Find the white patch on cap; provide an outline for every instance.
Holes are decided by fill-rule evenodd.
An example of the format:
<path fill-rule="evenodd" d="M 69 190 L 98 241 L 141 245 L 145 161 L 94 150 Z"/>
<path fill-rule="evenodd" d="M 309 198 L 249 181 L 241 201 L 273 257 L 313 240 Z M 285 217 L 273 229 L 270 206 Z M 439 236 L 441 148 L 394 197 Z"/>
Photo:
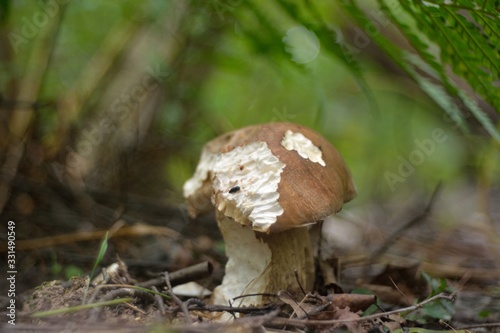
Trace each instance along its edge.
<path fill-rule="evenodd" d="M 238 147 L 229 152 L 218 155 L 212 170 L 214 195 L 212 199 L 216 208 L 227 216 L 244 225 L 251 223 L 254 230 L 263 232 L 267 232 L 271 226 L 284 211 L 278 201 L 279 197 L 278 186 L 281 179 L 281 174 L 285 166 L 272 152 L 265 142 L 254 142 L 244 146 Z"/>
<path fill-rule="evenodd" d="M 207 179 L 208 173 L 214 166 L 217 154 L 212 153 L 205 149 L 202 152 L 199 163 L 197 167 L 193 176 L 183 184 L 183 193 L 185 198 L 188 198 L 201 188 L 203 182 Z"/>
<path fill-rule="evenodd" d="M 313 142 L 300 133 L 294 133 L 290 130 L 287 130 L 280 144 L 288 150 L 295 150 L 302 157 L 310 160 L 324 166 L 326 165 L 322 157 L 322 153 L 320 149 L 312 143 Z"/>

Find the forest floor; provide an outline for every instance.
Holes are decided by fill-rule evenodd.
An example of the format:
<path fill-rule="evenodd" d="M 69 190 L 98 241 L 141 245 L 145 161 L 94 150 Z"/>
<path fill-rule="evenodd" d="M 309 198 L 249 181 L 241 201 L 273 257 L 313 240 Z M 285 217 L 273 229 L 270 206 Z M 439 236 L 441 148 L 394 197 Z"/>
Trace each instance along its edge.
<path fill-rule="evenodd" d="M 48 234 L 42 225 L 31 225 L 34 239 L 17 241 L 18 272 L 25 272 L 17 275 L 15 325 L 9 324 L 9 311 L 2 313 L 3 322 L 0 330 L 10 332 L 302 332 L 330 332 L 340 330 L 355 332 L 393 332 L 464 331 L 478 328 L 484 332 L 500 332 L 500 246 L 499 239 L 500 209 L 494 206 L 489 217 L 484 216 L 468 208 L 466 191 L 451 196 L 441 194 L 440 198 L 418 198 L 389 205 L 372 205 L 363 209 L 343 214 L 326 222 L 334 233 L 329 240 L 336 244 L 334 266 L 337 271 L 335 282 L 319 273 L 314 292 L 302 295 L 280 294 L 267 304 L 256 307 L 247 307 L 210 305 L 209 293 L 221 281 L 225 259 L 222 241 L 212 216 L 182 225 L 186 218 L 181 208 L 170 211 L 171 222 L 166 225 L 127 222 L 119 219 L 113 226 L 104 230 L 71 230 L 74 226 L 55 236 Z M 88 276 L 97 262 L 99 276 L 89 283 Z M 75 268 L 81 277 L 60 278 Z M 10 304 L 2 298 L 2 312 Z M 20 221 L 15 228 L 29 228 Z M 102 244 L 106 230 L 110 230 L 106 241 Z M 491 202 L 498 201 L 493 192 Z M 445 221 L 460 221 L 450 225 Z"/>

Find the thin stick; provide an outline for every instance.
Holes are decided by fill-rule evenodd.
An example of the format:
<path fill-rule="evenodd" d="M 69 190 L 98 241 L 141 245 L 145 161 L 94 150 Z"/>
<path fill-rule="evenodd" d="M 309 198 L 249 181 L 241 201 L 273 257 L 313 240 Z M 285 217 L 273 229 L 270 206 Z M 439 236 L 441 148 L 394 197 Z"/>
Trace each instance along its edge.
<path fill-rule="evenodd" d="M 226 322 L 218 322 L 210 321 L 197 323 L 195 326 L 191 325 L 189 326 L 185 325 L 176 327 L 180 332 L 200 333 L 213 332 L 237 332 L 244 331 L 259 332 L 263 331 L 262 326 L 263 325 L 275 317 L 279 315 L 280 311 L 275 309 L 262 315 L 255 316 L 248 316 L 240 318 L 236 318 L 234 321 Z"/>
<path fill-rule="evenodd" d="M 295 278 L 299 287 L 302 292 L 305 297 L 307 294 L 303 287 L 299 278 L 298 272 L 296 268 L 294 271 Z"/>
<path fill-rule="evenodd" d="M 454 329 L 455 330 L 467 330 L 477 328 L 497 327 L 500 327 L 500 322 L 496 322 L 498 323 L 489 323 L 475 324 L 464 326 Z"/>
<path fill-rule="evenodd" d="M 184 314 L 186 318 L 186 320 L 188 324 L 192 324 L 192 320 L 188 309 L 185 303 L 180 300 L 175 294 L 172 289 L 172 286 L 170 281 L 170 277 L 168 272 L 164 272 L 165 280 L 167 287 L 167 292 L 178 305 Z"/>
<path fill-rule="evenodd" d="M 397 284 L 390 275 L 388 277 L 396 290 L 402 295 L 405 297 L 407 304 L 411 304 L 407 295 L 401 290 Z"/>
<path fill-rule="evenodd" d="M 205 305 L 193 304 L 189 306 L 189 311 L 197 311 L 220 312 L 238 313 L 245 314 L 252 314 L 254 315 L 258 313 L 268 313 L 276 310 L 276 306 L 272 304 L 267 305 L 262 307 L 249 306 L 241 307 L 236 307 L 221 305 Z"/>
<path fill-rule="evenodd" d="M 155 299 L 158 306 L 159 311 L 162 316 L 164 316 L 166 312 L 165 309 L 165 305 L 163 301 L 163 298 L 159 295 L 158 289 L 154 286 L 153 285 L 151 289 L 157 293 L 158 293 L 158 294 L 155 294 Z"/>
<path fill-rule="evenodd" d="M 407 312 L 411 312 L 423 307 L 427 304 L 435 301 L 439 299 L 453 301 L 457 293 L 455 292 L 451 294 L 441 293 L 436 295 L 415 305 L 395 310 L 363 317 L 348 319 L 324 320 L 303 320 L 295 319 L 275 318 L 271 321 L 276 324 L 287 325 L 305 325 L 309 326 L 320 325 L 329 325 L 340 324 L 350 322 L 358 322 L 381 318 L 394 314 L 397 314 Z"/>
<path fill-rule="evenodd" d="M 106 268 L 102 268 L 101 273 L 103 275 L 103 279 L 102 284 L 98 285 L 94 290 L 94 292 L 90 298 L 87 303 L 89 304 L 94 303 L 95 299 L 96 299 L 99 292 L 101 291 L 103 285 L 104 286 L 108 284 L 110 277 L 107 273 L 107 272 Z M 84 297 L 84 304 L 85 302 L 85 298 L 87 297 Z M 85 292 L 85 296 L 86 294 L 88 292 Z M 90 275 L 88 278 L 90 279 Z"/>
<path fill-rule="evenodd" d="M 268 297 L 278 297 L 278 295 L 270 293 L 252 293 L 248 294 L 245 294 L 237 296 L 231 299 L 234 301 L 238 299 L 244 298 L 247 297 L 261 296 Z"/>
<path fill-rule="evenodd" d="M 201 263 L 190 266 L 173 272 L 169 274 L 170 282 L 173 286 L 188 282 L 195 281 L 206 277 L 210 275 L 213 270 L 213 265 L 209 262 L 201 262 Z M 163 275 L 156 278 L 136 284 L 136 285 L 141 287 L 148 288 L 154 286 L 158 287 L 166 285 L 165 276 Z"/>

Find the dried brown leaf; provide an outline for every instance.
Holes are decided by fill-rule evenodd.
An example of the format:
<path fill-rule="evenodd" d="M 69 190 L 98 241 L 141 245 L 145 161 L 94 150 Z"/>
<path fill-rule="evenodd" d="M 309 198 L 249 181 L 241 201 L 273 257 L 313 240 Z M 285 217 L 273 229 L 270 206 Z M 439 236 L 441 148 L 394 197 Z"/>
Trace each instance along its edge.
<path fill-rule="evenodd" d="M 376 302 L 376 296 L 372 295 L 350 294 L 333 294 L 326 297 L 332 304 L 332 305 L 341 309 L 349 307 L 353 312 L 363 311 Z"/>
<path fill-rule="evenodd" d="M 278 294 L 278 298 L 283 302 L 290 306 L 293 310 L 294 314 L 299 318 L 303 318 L 307 317 L 309 313 L 313 312 L 317 309 L 317 305 L 306 302 L 307 296 L 303 299 L 301 301 L 297 301 L 293 298 L 291 294 L 285 291 L 280 291 Z"/>

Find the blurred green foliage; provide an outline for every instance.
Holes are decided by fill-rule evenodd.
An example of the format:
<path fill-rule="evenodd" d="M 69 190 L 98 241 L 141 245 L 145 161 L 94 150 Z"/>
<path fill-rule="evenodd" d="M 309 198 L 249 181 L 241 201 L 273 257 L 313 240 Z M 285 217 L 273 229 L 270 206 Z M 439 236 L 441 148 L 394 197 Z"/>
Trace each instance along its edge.
<path fill-rule="evenodd" d="M 110 114 L 114 102 L 129 94 L 149 71 L 169 73 L 159 80 L 160 88 L 151 90 L 146 99 L 131 103 L 132 111 L 114 124 L 116 129 L 94 146 L 84 177 L 88 181 L 97 172 L 99 181 L 87 182 L 87 186 L 104 191 L 114 188 L 101 178 L 114 178 L 106 172 L 124 167 L 121 159 L 108 160 L 119 153 L 139 148 L 147 141 L 153 147 L 162 147 L 159 168 L 148 168 L 167 190 L 151 190 L 143 172 L 126 180 L 143 187 L 145 193 L 166 197 L 173 202 L 182 202 L 182 184 L 193 171 L 203 144 L 218 134 L 250 124 L 278 121 L 296 122 L 313 128 L 329 139 L 341 152 L 351 169 L 360 194 L 359 203 L 394 195 L 401 196 L 432 188 L 440 181 L 451 183 L 486 173 L 490 184 L 499 180 L 498 148 L 490 136 L 498 137 L 495 122 L 498 117 L 498 9 L 490 2 L 474 6 L 462 1 L 442 2 L 375 1 L 371 2 L 210 0 L 206 1 L 116 1 L 1 1 L 4 56 L 1 65 L 0 91 L 5 99 L 21 103 L 39 103 L 33 121 L 33 132 L 48 153 L 48 169 L 55 162 L 64 164 L 69 147 L 76 151 L 84 130 L 88 131 Z M 26 75 L 27 64 L 41 49 L 36 42 L 54 22 L 57 15 L 61 16 L 59 26 L 54 30 L 50 57 L 36 101 L 16 101 L 19 80 Z M 435 129 L 442 130 L 444 142 L 436 142 L 428 155 L 418 143 L 431 141 Z M 401 176 L 402 160 L 410 161 L 414 169 Z M 141 155 L 137 169 L 148 159 Z M 33 36 L 26 36 L 32 24 Z M 155 157 L 154 149 L 146 152 Z M 486 170 L 484 160 L 490 161 Z"/>
<path fill-rule="evenodd" d="M 455 305 L 451 302 L 442 300 L 438 300 L 427 304 L 423 307 L 423 313 L 428 317 L 445 321 L 449 321 L 451 318 L 455 310 Z M 441 293 L 446 293 L 450 294 L 454 290 L 447 283 L 446 279 L 442 278 L 439 279 L 431 277 L 428 273 L 422 272 L 423 277 L 431 288 L 431 294 L 428 296 L 431 297 L 437 295 Z M 415 320 L 423 321 L 423 318 L 419 316 L 413 316 Z"/>

